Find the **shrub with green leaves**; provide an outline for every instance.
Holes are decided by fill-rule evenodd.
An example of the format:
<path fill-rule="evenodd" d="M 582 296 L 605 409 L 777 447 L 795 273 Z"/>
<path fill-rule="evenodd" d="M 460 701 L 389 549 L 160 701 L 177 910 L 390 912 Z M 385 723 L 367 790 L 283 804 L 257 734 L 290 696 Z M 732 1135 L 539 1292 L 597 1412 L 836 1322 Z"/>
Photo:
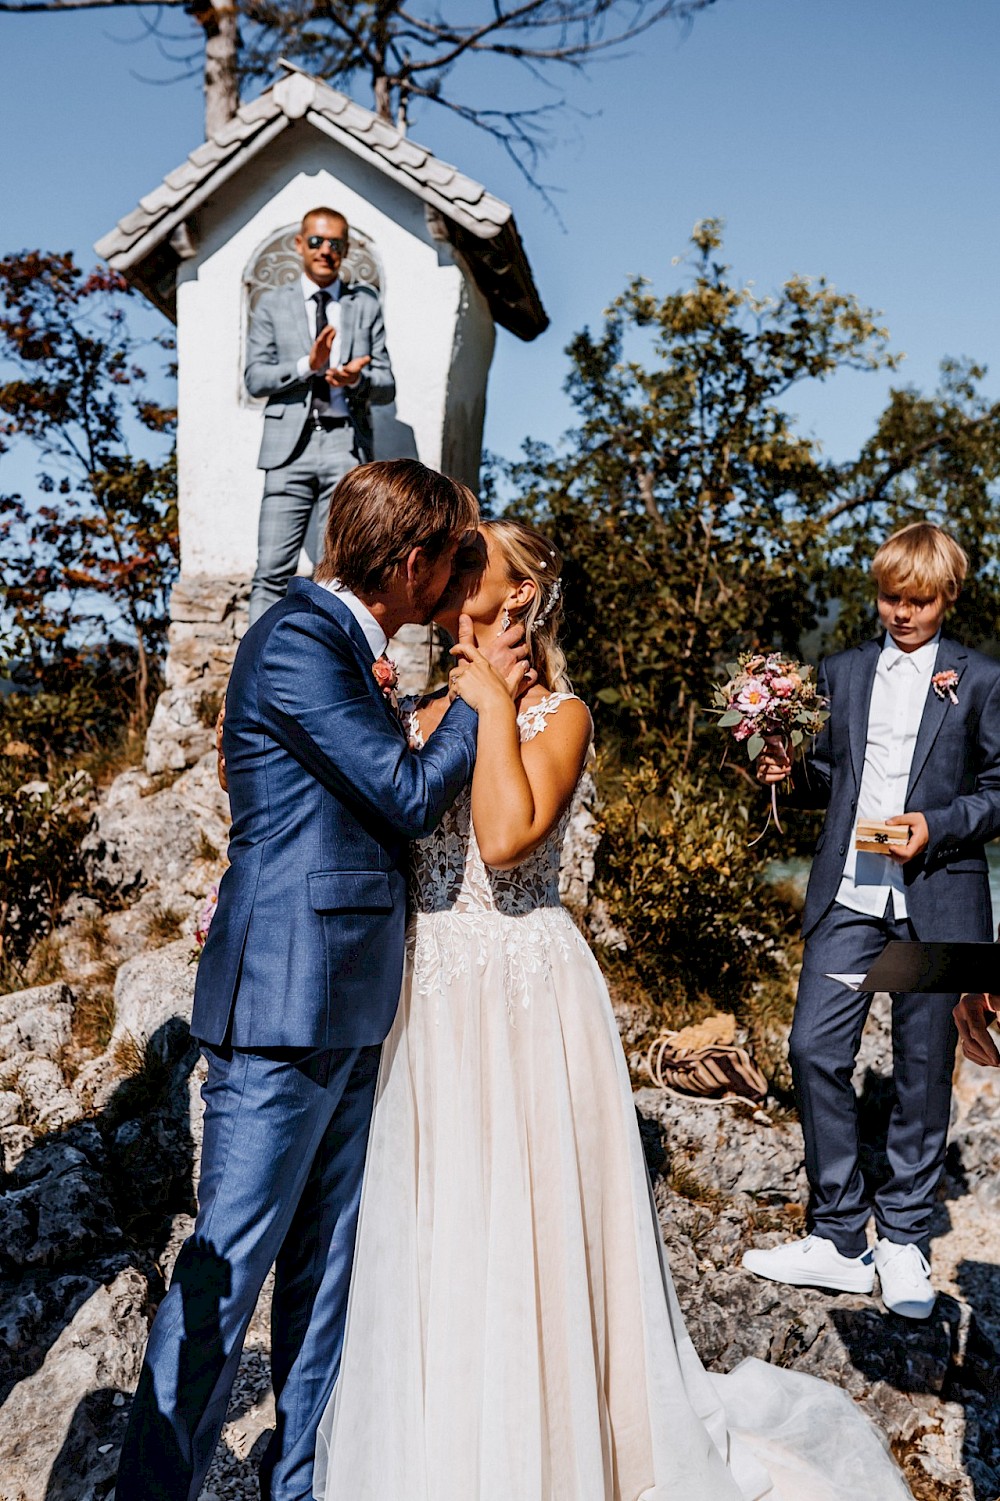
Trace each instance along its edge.
<path fill-rule="evenodd" d="M 748 846 L 762 809 L 742 803 L 730 789 L 675 770 L 667 772 L 645 759 L 607 790 L 597 862 L 597 894 L 629 945 L 624 956 L 606 955 L 610 977 L 620 986 L 633 983 L 650 1013 L 650 1032 L 686 1024 L 716 1010 L 733 1011 L 748 1030 L 761 1066 L 774 1075 L 780 1029 L 790 1018 L 794 994 L 797 916 L 777 892 L 761 883 L 759 853 Z"/>
<path fill-rule="evenodd" d="M 63 772 L 47 781 L 26 776 L 25 759 L 18 753 L 0 755 L 0 980 L 7 988 L 24 978 L 24 967 L 33 947 L 49 930 L 61 904 L 82 879 L 80 845 L 91 818 L 93 789 L 89 778 L 81 772 Z"/>

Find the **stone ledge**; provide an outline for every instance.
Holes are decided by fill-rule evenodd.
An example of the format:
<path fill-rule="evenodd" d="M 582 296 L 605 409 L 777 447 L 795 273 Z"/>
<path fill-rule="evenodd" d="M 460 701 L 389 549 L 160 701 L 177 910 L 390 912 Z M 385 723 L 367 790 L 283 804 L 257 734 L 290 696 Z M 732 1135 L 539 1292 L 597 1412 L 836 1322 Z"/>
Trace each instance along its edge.
<path fill-rule="evenodd" d="M 171 620 L 177 622 L 195 622 L 220 623 L 249 600 L 250 580 L 246 577 L 182 576 L 177 581 L 171 594 L 170 607 Z"/>

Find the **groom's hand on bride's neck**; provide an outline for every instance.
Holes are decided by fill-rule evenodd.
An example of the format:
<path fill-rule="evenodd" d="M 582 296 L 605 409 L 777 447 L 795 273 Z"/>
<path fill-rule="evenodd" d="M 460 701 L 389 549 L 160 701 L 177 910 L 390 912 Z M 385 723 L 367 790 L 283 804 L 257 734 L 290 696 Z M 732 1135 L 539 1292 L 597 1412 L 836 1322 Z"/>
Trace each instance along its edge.
<path fill-rule="evenodd" d="M 530 650 L 525 639 L 523 623 L 513 622 L 507 629 L 479 644 L 478 649 L 505 684 L 512 699 L 515 700 L 537 682 L 537 672 L 529 665 Z M 458 646 L 477 647 L 474 626 L 470 617 L 464 614 L 459 617 Z"/>

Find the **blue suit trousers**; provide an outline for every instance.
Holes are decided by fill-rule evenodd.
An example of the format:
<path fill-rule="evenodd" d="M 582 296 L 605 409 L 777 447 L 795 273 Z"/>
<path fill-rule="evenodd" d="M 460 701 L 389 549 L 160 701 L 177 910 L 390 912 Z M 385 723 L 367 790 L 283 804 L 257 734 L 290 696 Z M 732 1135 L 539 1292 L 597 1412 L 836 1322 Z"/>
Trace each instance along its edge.
<path fill-rule="evenodd" d="M 895 1094 L 886 1144 L 891 1177 L 868 1202 L 860 1164 L 857 1098 L 851 1080 L 872 995 L 853 991 L 829 975 L 864 973 L 891 939 L 914 940 L 911 922 L 864 916 L 835 903 L 807 937 L 789 1050 L 798 1107 L 804 1134 L 806 1165 L 810 1188 L 809 1228 L 833 1242 L 844 1256 L 861 1256 L 867 1247 L 865 1230 L 873 1209 L 878 1235 L 928 1251 L 930 1223 L 945 1157 L 957 1032 L 951 1014 L 958 995 L 893 994 L 892 1000 L 893 1083 Z"/>
<path fill-rule="evenodd" d="M 242 1051 L 229 1048 L 206 1049 L 208 1076 L 202 1092 L 206 1107 L 198 1215 L 152 1329 L 120 1459 L 115 1501 L 196 1501 L 219 1438 L 249 1321 L 268 1270 L 276 1265 L 272 1320 L 272 1371 L 278 1421 L 259 1471 L 262 1501 L 310 1501 L 316 1430 L 338 1374 L 365 1158 L 381 1048 L 372 1046 L 356 1049 Z"/>

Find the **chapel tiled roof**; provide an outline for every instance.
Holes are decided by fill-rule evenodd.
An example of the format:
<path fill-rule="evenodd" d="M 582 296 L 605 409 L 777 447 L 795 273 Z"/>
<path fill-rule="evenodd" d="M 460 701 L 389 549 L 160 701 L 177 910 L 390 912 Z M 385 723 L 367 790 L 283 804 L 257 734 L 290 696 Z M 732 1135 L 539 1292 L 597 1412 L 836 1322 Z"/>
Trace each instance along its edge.
<path fill-rule="evenodd" d="M 172 318 L 175 310 L 175 273 L 182 255 L 170 242 L 191 214 L 289 126 L 302 119 L 412 192 L 426 204 L 434 230 L 448 240 L 462 256 L 488 302 L 495 320 L 523 339 L 534 339 L 548 324 L 510 208 L 479 183 L 439 159 L 400 130 L 321 81 L 290 67 L 286 75 L 252 102 L 241 106 L 235 117 L 200 146 L 94 246 L 96 251 L 137 285 Z"/>

